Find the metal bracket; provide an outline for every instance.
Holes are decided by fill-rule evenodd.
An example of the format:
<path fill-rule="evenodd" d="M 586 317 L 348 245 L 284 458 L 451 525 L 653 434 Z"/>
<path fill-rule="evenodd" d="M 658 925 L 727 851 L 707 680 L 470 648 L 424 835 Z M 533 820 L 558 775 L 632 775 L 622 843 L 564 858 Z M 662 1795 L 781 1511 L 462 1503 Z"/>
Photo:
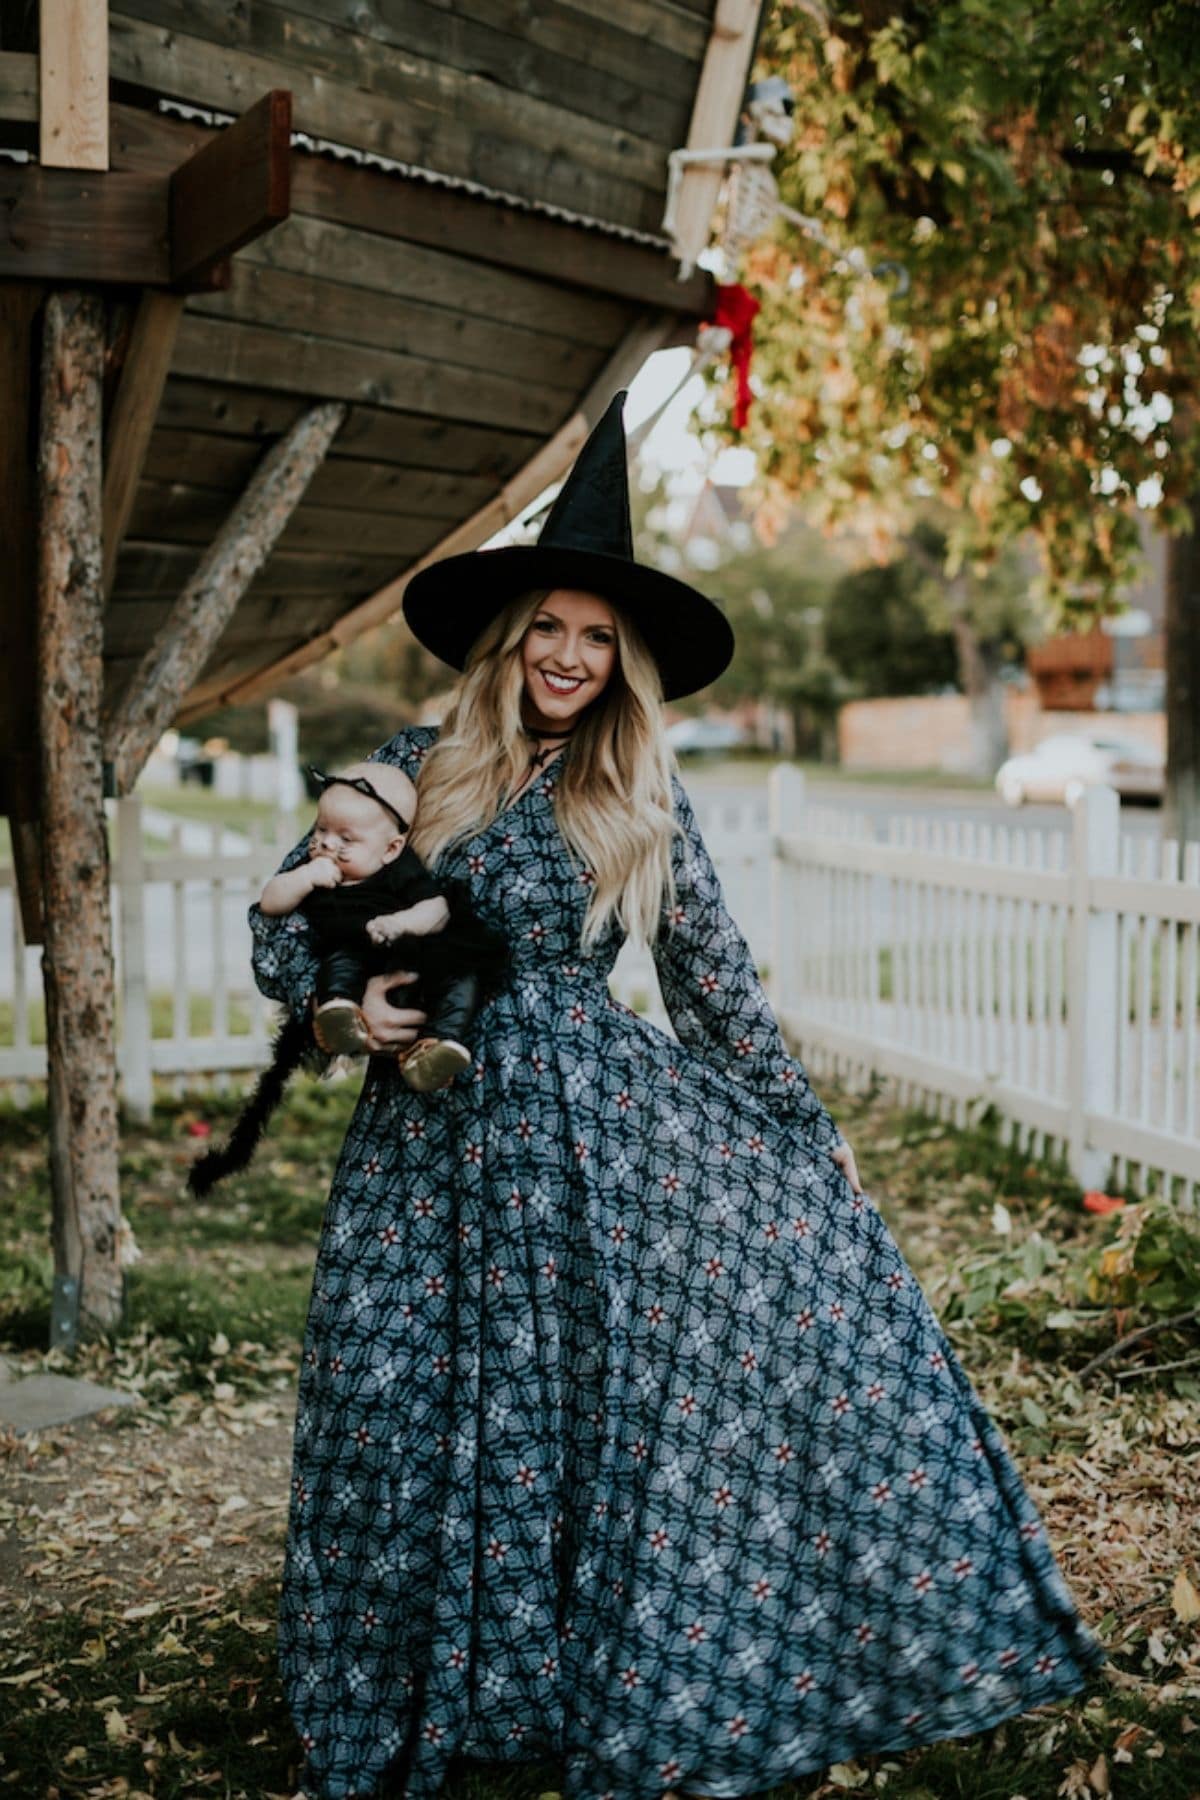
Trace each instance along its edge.
<path fill-rule="evenodd" d="M 53 1279 L 50 1347 L 72 1352 L 77 1348 L 81 1297 L 81 1284 L 78 1278 L 56 1274 Z"/>

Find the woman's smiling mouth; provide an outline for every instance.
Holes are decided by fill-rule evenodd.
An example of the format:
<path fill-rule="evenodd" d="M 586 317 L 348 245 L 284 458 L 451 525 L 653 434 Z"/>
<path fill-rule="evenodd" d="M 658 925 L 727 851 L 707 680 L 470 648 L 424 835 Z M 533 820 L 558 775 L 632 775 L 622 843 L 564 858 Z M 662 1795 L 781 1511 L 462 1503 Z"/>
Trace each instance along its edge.
<path fill-rule="evenodd" d="M 545 683 L 552 693 L 563 695 L 573 694 L 582 684 L 582 678 L 572 678 L 564 677 L 543 669 L 540 672 Z"/>

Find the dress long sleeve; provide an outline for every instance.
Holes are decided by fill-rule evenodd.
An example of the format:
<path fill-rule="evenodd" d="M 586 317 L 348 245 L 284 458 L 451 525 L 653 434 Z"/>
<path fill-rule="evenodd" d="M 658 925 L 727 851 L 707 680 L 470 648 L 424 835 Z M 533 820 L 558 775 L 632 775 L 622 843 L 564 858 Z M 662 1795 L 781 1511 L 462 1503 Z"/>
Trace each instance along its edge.
<path fill-rule="evenodd" d="M 248 916 L 252 937 L 252 968 L 256 984 L 264 996 L 285 1004 L 295 1017 L 303 1018 L 310 1012 L 317 982 L 318 962 L 311 925 L 299 909 L 282 916 L 265 915 L 257 901 L 250 906 Z M 310 831 L 285 857 L 278 872 L 291 871 L 307 859 Z"/>
<path fill-rule="evenodd" d="M 788 1054 L 744 936 L 728 912 L 718 876 L 703 841 L 684 788 L 674 780 L 675 817 L 681 828 L 672 852 L 676 892 L 675 907 L 667 913 L 653 953 L 666 1008 L 679 1039 L 704 1059 L 747 1087 L 781 1119 L 791 1118 L 812 1148 L 828 1151 L 846 1141 L 816 1094 L 800 1061 Z"/>

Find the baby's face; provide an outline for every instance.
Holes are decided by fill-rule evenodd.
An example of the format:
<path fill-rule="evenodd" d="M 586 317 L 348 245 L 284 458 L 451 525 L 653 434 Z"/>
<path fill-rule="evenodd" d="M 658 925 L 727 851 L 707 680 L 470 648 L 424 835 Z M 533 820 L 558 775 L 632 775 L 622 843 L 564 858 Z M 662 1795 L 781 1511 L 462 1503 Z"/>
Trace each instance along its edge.
<path fill-rule="evenodd" d="M 327 855 L 338 864 L 344 882 L 359 882 L 374 873 L 401 852 L 405 839 L 397 824 L 376 801 L 345 785 L 335 784 L 325 789 L 321 796 L 309 851 L 310 858 Z"/>

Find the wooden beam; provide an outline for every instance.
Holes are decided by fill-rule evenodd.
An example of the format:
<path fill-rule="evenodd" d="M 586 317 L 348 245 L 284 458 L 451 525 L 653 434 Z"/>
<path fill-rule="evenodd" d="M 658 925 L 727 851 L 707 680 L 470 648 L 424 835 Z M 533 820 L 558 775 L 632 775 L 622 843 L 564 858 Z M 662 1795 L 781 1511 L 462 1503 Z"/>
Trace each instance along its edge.
<path fill-rule="evenodd" d="M 48 281 L 118 283 L 143 287 L 172 287 L 180 291 L 209 291 L 229 285 L 229 259 L 236 250 L 288 216 L 290 175 L 290 96 L 273 91 L 234 124 L 208 137 L 200 149 L 172 169 L 115 170 L 91 175 L 71 169 L 0 163 L 0 213 L 6 224 L 0 236 L 0 275 Z"/>
<path fill-rule="evenodd" d="M 0 162 L 0 212 L 6 223 L 0 238 L 0 276 L 59 282 L 88 281 L 167 286 L 170 276 L 167 182 L 159 176 L 115 172 L 98 175 Z"/>
<path fill-rule="evenodd" d="M 570 467 L 592 428 L 610 402 L 614 391 L 627 384 L 652 352 L 671 342 L 680 331 L 679 321 L 671 315 L 658 314 L 637 321 L 605 365 L 571 417 L 495 497 L 398 576 L 340 618 L 334 626 L 293 651 L 248 675 L 204 684 L 189 696 L 178 717 L 181 724 L 219 706 L 238 704 L 264 696 L 284 680 L 397 614 L 407 585 L 419 570 L 450 555 L 476 548 L 499 531 Z"/>
<path fill-rule="evenodd" d="M 40 160 L 42 167 L 99 171 L 109 168 L 108 107 L 108 0 L 40 0 L 39 26 L 40 38 L 39 78 Z"/>
<path fill-rule="evenodd" d="M 16 122 L 36 122 L 39 116 L 39 88 L 40 84 L 39 59 L 36 54 L 15 52 L 0 52 L 0 120 Z"/>
<path fill-rule="evenodd" d="M 240 599 L 268 557 L 345 417 L 345 406 L 325 403 L 312 409 L 268 453 L 147 652 L 109 722 L 105 736 L 106 757 L 113 765 L 116 793 L 129 793 L 160 736 L 177 714 L 182 699 L 203 668 Z"/>
<path fill-rule="evenodd" d="M 103 585 L 106 596 L 111 591 L 118 553 L 128 526 L 170 364 L 184 302 L 183 295 L 147 289 L 139 303 L 128 350 L 112 409 L 105 444 L 103 488 Z"/>
<path fill-rule="evenodd" d="M 193 286 L 252 239 L 286 218 L 290 209 L 291 93 L 275 88 L 174 171 L 170 186 L 171 250 L 171 279 L 174 284 Z"/>
<path fill-rule="evenodd" d="M 744 95 L 760 19 L 761 0 L 718 0 L 688 133 L 687 149 L 724 148 L 732 144 Z M 724 171 L 720 164 L 684 166 L 675 214 L 674 248 L 684 274 L 690 273 L 700 252 L 707 246 Z"/>
<path fill-rule="evenodd" d="M 45 309 L 40 417 L 39 642 L 43 847 L 46 923 L 44 960 L 55 1282 L 53 1343 L 72 1346 L 77 1320 L 86 1331 L 104 1331 L 118 1323 L 122 1301 L 113 971 L 109 863 L 102 786 L 100 718 L 103 641 L 100 479 L 104 312 L 99 296 L 62 291 L 51 295 Z"/>

